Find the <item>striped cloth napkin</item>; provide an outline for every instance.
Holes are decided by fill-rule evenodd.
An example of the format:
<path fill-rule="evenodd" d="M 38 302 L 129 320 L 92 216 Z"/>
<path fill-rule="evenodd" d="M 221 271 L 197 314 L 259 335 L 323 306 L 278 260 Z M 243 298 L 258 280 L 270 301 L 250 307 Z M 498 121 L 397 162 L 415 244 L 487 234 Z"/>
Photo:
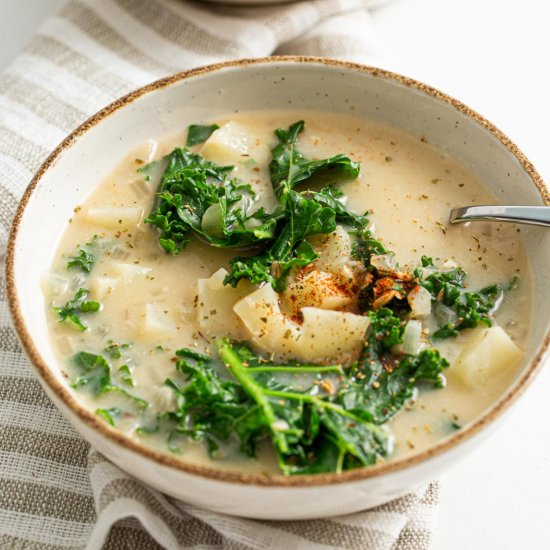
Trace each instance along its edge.
<path fill-rule="evenodd" d="M 321 0 L 265 7 L 225 7 L 174 0 L 71 0 L 42 26 L 37 36 L 0 78 L 0 244 L 5 251 L 6 237 L 18 199 L 41 162 L 63 137 L 94 112 L 122 94 L 168 74 L 202 64 L 234 58 L 286 54 L 319 55 L 372 62 L 375 49 L 366 8 L 374 7 L 374 0 Z M 127 475 L 90 448 L 56 410 L 38 384 L 10 325 L 3 280 L 0 287 L 0 547 L 5 548 L 180 548 L 275 549 L 282 548 L 423 549 L 429 547 L 437 495 L 437 484 L 371 511 L 326 520 L 273 522 L 241 519 L 216 514 L 164 496 Z"/>

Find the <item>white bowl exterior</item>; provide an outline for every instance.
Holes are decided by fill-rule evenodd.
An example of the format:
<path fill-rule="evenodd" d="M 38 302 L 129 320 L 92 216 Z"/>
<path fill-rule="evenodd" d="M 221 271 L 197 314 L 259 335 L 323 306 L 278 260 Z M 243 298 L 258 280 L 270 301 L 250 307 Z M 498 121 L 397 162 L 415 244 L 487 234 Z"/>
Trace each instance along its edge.
<path fill-rule="evenodd" d="M 325 110 L 369 118 L 426 138 L 431 143 L 444 149 L 488 185 L 504 204 L 542 204 L 541 198 L 530 177 L 509 150 L 480 124 L 448 103 L 398 81 L 344 67 L 319 63 L 272 62 L 268 63 L 226 67 L 211 73 L 201 73 L 139 97 L 92 127 L 65 150 L 41 178 L 24 211 L 15 244 L 14 273 L 21 313 L 44 360 L 62 382 L 48 334 L 39 276 L 48 269 L 59 239 L 74 209 L 103 177 L 107 175 L 129 151 L 146 140 L 179 131 L 191 123 L 227 115 L 234 111 L 287 108 Z M 56 404 L 93 445 L 121 467 L 160 490 L 206 507 L 245 516 L 283 519 L 325 516 L 352 512 L 389 500 L 438 475 L 486 436 L 486 430 L 449 450 L 417 465 L 385 475 L 349 483 L 300 488 L 245 486 L 211 480 L 166 467 L 128 450 L 89 427 L 55 395 Z M 535 228 L 522 229 L 534 273 L 534 293 L 537 298 L 526 358 L 526 363 L 534 356 L 549 326 L 550 296 L 550 232 Z"/>

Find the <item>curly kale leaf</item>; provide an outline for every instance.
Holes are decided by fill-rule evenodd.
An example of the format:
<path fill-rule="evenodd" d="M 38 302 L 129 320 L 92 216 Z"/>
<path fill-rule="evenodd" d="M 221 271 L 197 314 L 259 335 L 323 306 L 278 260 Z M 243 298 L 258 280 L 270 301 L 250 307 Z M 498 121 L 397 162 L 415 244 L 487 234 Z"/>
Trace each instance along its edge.
<path fill-rule="evenodd" d="M 98 238 L 95 234 L 91 241 L 82 246 L 78 245 L 78 253 L 74 256 L 69 257 L 67 264 L 67 268 L 77 268 L 87 274 L 90 273 L 96 260 Z"/>
<path fill-rule="evenodd" d="M 82 351 L 74 355 L 72 359 L 72 363 L 78 374 L 71 386 L 76 389 L 84 387 L 95 396 L 99 396 L 108 393 L 121 395 L 126 398 L 136 407 L 141 410 L 148 407 L 148 402 L 136 396 L 113 383 L 111 374 L 112 372 L 111 366 L 107 360 L 101 355 L 94 354 L 89 352 Z"/>
<path fill-rule="evenodd" d="M 359 174 L 360 168 L 358 163 L 353 162 L 347 155 L 336 155 L 327 159 L 317 160 L 306 160 L 300 152 L 296 149 L 298 137 L 304 130 L 304 120 L 293 123 L 288 129 L 281 129 L 274 130 L 279 142 L 272 150 L 272 159 L 269 166 L 272 184 L 276 195 L 281 200 L 282 196 L 297 185 L 315 176 L 320 177 L 328 181 L 339 181 L 343 179 L 355 179 Z"/>
<path fill-rule="evenodd" d="M 273 237 L 277 219 L 261 209 L 253 210 L 255 195 L 250 186 L 226 178 L 232 166 L 221 167 L 186 149 L 178 149 L 171 152 L 157 192 L 157 199 L 146 221 L 160 230 L 159 241 L 165 252 L 176 255 L 189 243 L 191 230 L 212 245 L 222 247 L 242 247 Z"/>
<path fill-rule="evenodd" d="M 444 379 L 441 372 L 450 365 L 436 349 L 427 349 L 414 356 L 409 355 L 399 356 L 392 353 L 391 348 L 402 341 L 403 328 L 401 320 L 390 309 L 382 308 L 369 314 L 371 325 L 367 341 L 359 361 L 353 366 L 349 382 L 340 395 L 340 401 L 345 408 L 354 414 L 376 424 L 383 424 L 403 407 L 406 402 L 414 396 L 416 387 L 419 382 L 426 382 L 437 388 L 444 386 Z"/>
<path fill-rule="evenodd" d="M 328 185 L 319 192 L 304 191 L 300 193 L 292 189 L 299 183 L 311 182 L 314 177 L 322 175 L 332 181 L 357 177 L 359 173 L 359 165 L 344 155 L 340 155 L 319 161 L 307 161 L 297 149 L 297 139 L 304 126 L 303 120 L 290 126 L 288 130 L 279 129 L 275 131 L 280 143 L 272 149 L 272 160 L 270 164 L 270 171 L 273 188 L 280 203 L 282 212 L 278 221 L 276 233 L 277 237 L 267 249 L 252 257 L 236 257 L 230 261 L 231 272 L 224 283 L 236 286 L 241 278 L 247 278 L 253 282 L 270 282 L 276 290 L 283 290 L 287 273 L 294 267 L 302 267 L 316 260 L 318 256 L 305 239 L 311 235 L 335 231 L 337 222 L 350 225 L 356 230 L 363 230 L 368 223 L 367 218 L 348 211 L 343 203 L 344 195 L 333 185 Z"/>
<path fill-rule="evenodd" d="M 89 293 L 88 289 L 80 288 L 75 295 L 72 300 L 68 301 L 65 306 L 59 307 L 53 307 L 53 311 L 57 313 L 60 323 L 64 323 L 74 329 L 82 332 L 88 329 L 88 326 L 81 320 L 80 315 L 86 313 L 90 313 L 99 311 L 101 307 L 100 302 L 86 300 Z"/>
<path fill-rule="evenodd" d="M 456 337 L 460 331 L 469 328 L 474 328 L 481 324 L 492 326 L 491 314 L 496 308 L 503 291 L 498 285 L 494 284 L 474 292 L 466 290 L 466 273 L 461 267 L 455 267 L 448 269 L 438 269 L 430 258 L 424 255 L 421 260 L 422 268 L 416 270 L 415 275 L 418 279 L 420 284 L 430 292 L 434 303 L 440 303 L 449 308 L 455 313 L 455 320 L 447 322 L 433 333 L 432 338 L 436 340 L 451 337 Z"/>
<path fill-rule="evenodd" d="M 216 123 L 211 125 L 190 125 L 188 129 L 188 133 L 187 137 L 186 146 L 189 147 L 199 144 L 203 143 L 212 135 L 215 130 L 219 129 L 219 127 Z"/>

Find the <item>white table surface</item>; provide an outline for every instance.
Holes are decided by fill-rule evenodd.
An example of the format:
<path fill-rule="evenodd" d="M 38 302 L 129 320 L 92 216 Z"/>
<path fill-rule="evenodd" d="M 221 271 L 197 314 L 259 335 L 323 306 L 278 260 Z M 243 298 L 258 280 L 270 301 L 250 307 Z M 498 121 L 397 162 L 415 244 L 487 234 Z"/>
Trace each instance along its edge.
<path fill-rule="evenodd" d="M 550 145 L 546 133 L 550 125 L 549 89 L 550 23 L 550 1 L 542 0 L 398 0 L 374 12 L 373 22 L 386 59 L 384 67 L 424 81 L 458 98 L 485 116 L 510 136 L 532 161 L 546 180 L 550 181 Z M 481 448 L 442 479 L 441 501 L 434 548 L 438 550 L 497 549 L 550 549 L 550 519 L 548 505 L 550 486 L 550 369 L 549 364 L 518 404 L 501 429 Z M 29 39 L 43 18 L 61 4 L 64 0 L 0 0 L 0 71 Z"/>

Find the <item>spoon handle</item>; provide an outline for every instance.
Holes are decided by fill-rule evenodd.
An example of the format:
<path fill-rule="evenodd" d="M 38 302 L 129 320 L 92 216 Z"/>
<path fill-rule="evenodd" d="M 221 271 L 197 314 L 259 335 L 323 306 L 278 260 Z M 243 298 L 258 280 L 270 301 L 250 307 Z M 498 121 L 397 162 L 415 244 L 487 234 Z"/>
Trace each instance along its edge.
<path fill-rule="evenodd" d="M 479 221 L 483 220 L 522 223 L 550 227 L 550 207 L 546 206 L 512 206 L 489 205 L 485 206 L 475 206 L 456 208 L 451 210 L 449 223 L 463 223 L 471 221 Z"/>

